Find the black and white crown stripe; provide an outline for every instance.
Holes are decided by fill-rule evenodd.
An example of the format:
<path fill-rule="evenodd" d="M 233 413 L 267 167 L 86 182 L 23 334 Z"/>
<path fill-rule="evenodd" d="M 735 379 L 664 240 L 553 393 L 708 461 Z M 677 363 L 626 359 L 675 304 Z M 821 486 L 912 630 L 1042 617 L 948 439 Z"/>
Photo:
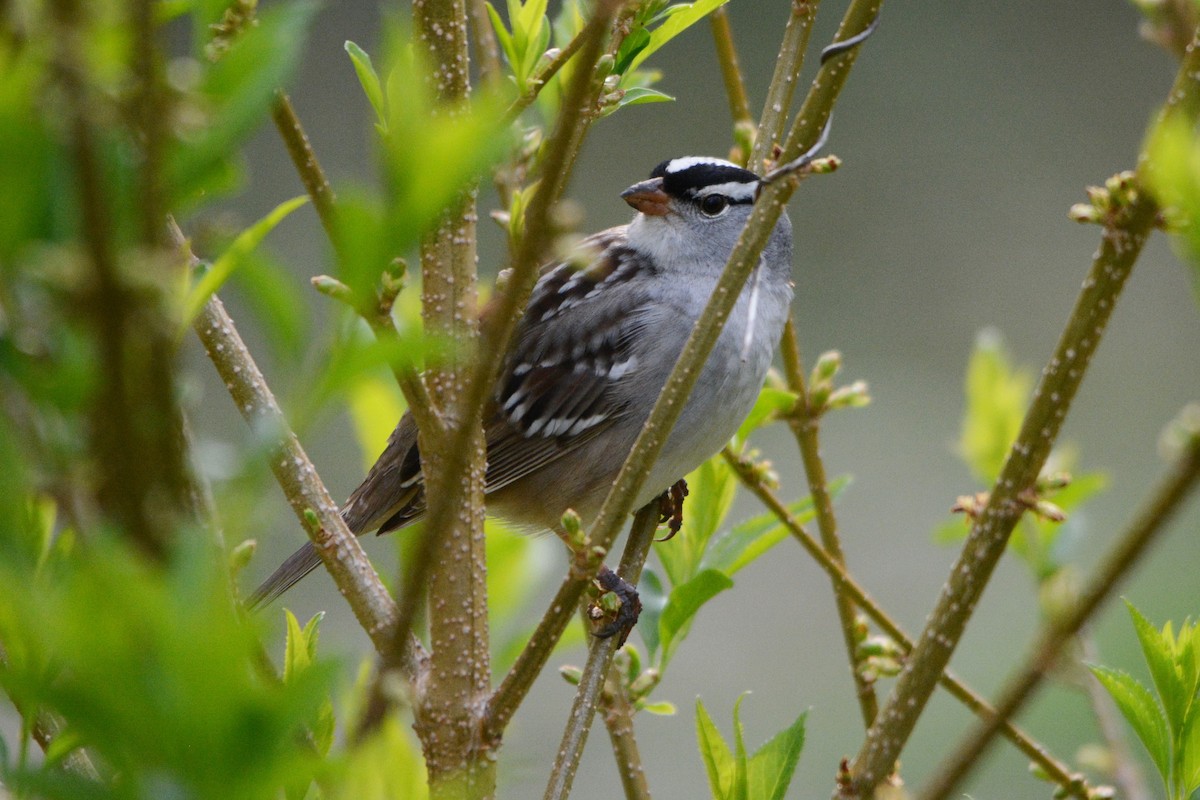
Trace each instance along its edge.
<path fill-rule="evenodd" d="M 720 194 L 728 198 L 732 203 L 743 204 L 753 203 L 760 187 L 761 181 L 757 175 L 728 161 L 716 158 L 691 156 L 663 161 L 652 171 L 651 178 L 661 178 L 664 192 L 679 198 L 696 199 L 712 194 Z"/>

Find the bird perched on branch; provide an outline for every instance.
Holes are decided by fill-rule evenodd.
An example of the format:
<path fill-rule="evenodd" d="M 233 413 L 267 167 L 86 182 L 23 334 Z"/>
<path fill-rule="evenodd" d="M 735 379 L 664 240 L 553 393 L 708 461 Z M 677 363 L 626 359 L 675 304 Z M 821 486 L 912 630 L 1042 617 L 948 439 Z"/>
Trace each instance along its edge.
<path fill-rule="evenodd" d="M 594 234 L 583 241 L 579 257 L 544 268 L 516 330 L 493 396 L 483 412 L 487 462 L 485 488 L 489 511 L 528 528 L 559 530 L 563 511 L 572 508 L 586 521 L 594 518 L 713 291 L 763 184 L 757 175 L 730 162 L 710 157 L 683 157 L 659 163 L 649 179 L 630 186 L 620 196 L 638 212 L 630 223 Z M 791 298 L 792 234 L 787 214 L 781 216 L 634 505 L 639 508 L 718 451 L 734 433 L 755 402 L 783 330 Z M 406 412 L 362 484 L 352 493 L 341 512 L 350 531 L 387 533 L 413 523 L 426 512 L 426 500 L 415 422 Z M 249 601 L 252 606 L 275 599 L 316 567 L 320 561 L 311 543 L 304 544 L 257 589 Z"/>

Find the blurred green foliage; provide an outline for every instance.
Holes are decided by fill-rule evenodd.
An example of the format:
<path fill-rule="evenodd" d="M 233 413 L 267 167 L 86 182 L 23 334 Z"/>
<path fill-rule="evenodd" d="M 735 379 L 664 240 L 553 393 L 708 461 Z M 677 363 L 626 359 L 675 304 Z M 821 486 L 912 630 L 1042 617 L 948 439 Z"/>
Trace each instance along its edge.
<path fill-rule="evenodd" d="M 992 485 L 999 475 L 1020 429 L 1033 385 L 1033 374 L 1027 369 L 1013 365 L 999 332 L 988 328 L 979 334 L 968 364 L 965 385 L 965 405 L 958 450 L 977 481 L 985 485 Z M 1083 525 L 1071 516 L 1081 512 L 1084 504 L 1107 486 L 1107 477 L 1100 473 L 1075 474 L 1077 455 L 1072 447 L 1060 445 L 1052 454 L 1039 480 L 1036 498 L 1030 498 L 1032 513 L 1022 517 L 1010 540 L 1010 549 L 1023 560 L 1040 584 L 1048 581 L 1069 564 L 1075 547 L 1083 533 Z M 982 497 L 960 499 L 965 520 L 949 520 L 936 530 L 933 538 L 942 543 L 954 543 L 966 538 L 974 506 Z"/>

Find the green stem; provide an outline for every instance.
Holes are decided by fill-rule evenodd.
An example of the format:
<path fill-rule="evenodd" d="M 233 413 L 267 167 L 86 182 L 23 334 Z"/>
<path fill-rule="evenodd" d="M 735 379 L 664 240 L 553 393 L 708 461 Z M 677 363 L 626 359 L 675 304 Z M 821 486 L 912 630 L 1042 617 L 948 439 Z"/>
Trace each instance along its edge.
<path fill-rule="evenodd" d="M 748 99 L 727 12 L 723 6 L 708 15 L 727 97 L 730 107 L 730 113 L 735 125 L 752 122 Z"/>
<path fill-rule="evenodd" d="M 1113 548 L 1102 560 L 1068 612 L 1052 617 L 1044 626 L 1025 665 L 1009 680 L 995 705 L 995 714 L 982 720 L 957 749 L 935 773 L 935 778 L 920 796 L 924 800 L 945 800 L 971 771 L 995 735 L 1001 722 L 1019 713 L 1057 661 L 1061 653 L 1137 563 L 1200 481 L 1200 436 L 1194 436 L 1186 451 Z"/>
<path fill-rule="evenodd" d="M 784 32 L 776 67 L 770 83 L 749 162 L 750 169 L 761 170 L 766 161 L 773 158 L 775 148 L 781 147 L 795 89 L 804 61 L 819 1 L 793 0 L 789 17 Z"/>
<path fill-rule="evenodd" d="M 869 797 L 874 787 L 890 773 L 940 675 L 949 660 L 1026 504 L 1021 499 L 1035 484 L 1123 288 L 1144 243 L 1156 223 L 1158 208 L 1135 179 L 1129 190 L 1131 196 L 1118 215 L 1106 223 L 1100 247 L 1054 353 L 1045 369 L 1020 431 L 1007 460 L 954 566 L 912 654 L 854 762 L 849 779 L 839 790 L 843 797 Z M 1162 114 L 1182 114 L 1194 122 L 1200 99 L 1200 49 L 1193 40 Z"/>
<path fill-rule="evenodd" d="M 912 651 L 913 641 L 851 575 L 825 551 L 813 536 L 807 532 L 770 488 L 765 485 L 753 464 L 742 459 L 727 448 L 721 453 L 742 482 L 780 521 L 829 576 L 835 584 L 857 607 L 886 633 L 906 655 Z M 1049 751 L 1010 722 L 1005 721 L 1001 733 L 1044 771 L 1050 779 L 1081 800 L 1087 799 L 1086 787 L 1078 787 L 1075 777 L 1066 765 L 1050 756 Z M 946 669 L 940 677 L 940 685 L 976 715 L 986 718 L 994 712 L 990 704 Z"/>
<path fill-rule="evenodd" d="M 608 732 L 626 800 L 650 800 L 651 796 L 634 730 L 634 708 L 630 701 L 620 668 L 615 662 L 610 665 L 606 688 L 601 697 L 603 712 L 602 717 Z"/>
<path fill-rule="evenodd" d="M 788 386 L 799 397 L 796 415 L 787 419 L 802 457 L 823 548 L 835 562 L 844 567 L 845 562 L 823 460 L 820 454 L 820 410 L 811 407 L 802 365 L 799 346 L 790 318 L 781 345 Z M 870 728 L 878 712 L 878 703 L 873 684 L 859 671 L 857 621 L 857 613 L 853 602 L 843 589 L 839 580 L 833 579 L 833 591 L 856 694 L 865 727 Z"/>
<path fill-rule="evenodd" d="M 545 794 L 545 800 L 565 800 L 568 796 L 613 657 L 620 645 L 620 636 L 616 635 L 601 639 L 594 639 L 586 662 Z M 636 586 L 656 531 L 660 503 L 655 499 L 639 510 L 634 519 L 617 575 L 630 584 Z"/>

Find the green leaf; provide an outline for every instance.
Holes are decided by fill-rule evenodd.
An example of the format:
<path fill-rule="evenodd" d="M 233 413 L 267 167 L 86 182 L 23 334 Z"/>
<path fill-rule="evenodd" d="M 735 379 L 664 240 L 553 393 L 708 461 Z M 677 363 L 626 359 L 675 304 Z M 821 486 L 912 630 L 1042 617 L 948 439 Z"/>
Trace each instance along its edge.
<path fill-rule="evenodd" d="M 635 87 L 624 91 L 620 99 L 615 106 L 608 109 L 608 113 L 627 106 L 651 103 L 668 102 L 674 102 L 675 97 L 647 87 Z"/>
<path fill-rule="evenodd" d="M 773 513 L 766 513 L 747 520 L 713 538 L 700 563 L 700 569 L 716 569 L 731 577 L 741 569 L 754 561 L 790 535 L 789 531 L 779 522 Z M 810 496 L 787 505 L 789 512 L 802 524 L 814 519 L 815 513 Z M 850 483 L 849 477 L 843 476 L 829 482 L 827 489 L 835 500 Z"/>
<path fill-rule="evenodd" d="M 230 602 L 224 558 L 207 540 L 194 534 L 178 537 L 170 562 L 150 564 L 143 554 L 131 552 L 120 537 L 93 537 L 85 550 L 56 554 L 42 576 L 14 563 L 6 549 L 0 546 L 0 626 L 10 658 L 4 673 L 5 689 L 18 701 L 58 713 L 78 738 L 119 774 L 124 787 L 146 787 L 147 797 L 162 794 L 148 787 L 172 787 L 170 793 L 188 797 L 276 797 L 284 784 L 309 778 L 313 767 L 311 751 L 295 733 L 310 724 L 327 697 L 333 672 L 319 661 L 282 684 L 252 668 L 261 651 L 259 632 L 246 622 Z"/>
<path fill-rule="evenodd" d="M 738 480 L 719 454 L 706 461 L 686 477 L 689 493 L 685 506 L 683 526 L 677 535 L 670 540 L 654 543 L 655 551 L 663 566 L 671 586 L 677 586 L 690 580 L 696 573 L 712 536 L 723 523 L 733 502 Z"/>
<path fill-rule="evenodd" d="M 318 638 L 318 629 L 325 612 L 320 612 L 313 616 L 302 629 L 293 613 L 285 608 L 287 634 L 286 638 L 283 680 L 287 683 L 310 666 L 314 659 Z"/>
<path fill-rule="evenodd" d="M 640 701 L 635 705 L 638 710 L 661 716 L 674 716 L 677 712 L 675 705 L 669 701 L 647 702 Z"/>
<path fill-rule="evenodd" d="M 325 612 L 317 612 L 302 629 L 291 610 L 285 609 L 287 634 L 286 638 L 283 680 L 285 684 L 296 682 L 299 676 L 311 669 L 316 659 L 316 652 L 319 636 L 319 626 Z M 322 757 L 328 753 L 333 741 L 335 723 L 332 703 L 327 697 L 320 705 L 310 723 L 313 745 Z M 287 791 L 290 799 L 303 800 L 311 781 L 306 775 L 288 784 Z"/>
<path fill-rule="evenodd" d="M 712 796 L 718 800 L 730 800 L 733 796 L 733 789 L 736 769 L 733 757 L 727 745 L 698 697 L 696 705 L 697 738 L 700 752 L 705 764 Z"/>
<path fill-rule="evenodd" d="M 510 66 L 516 64 L 519 59 L 519 55 L 515 50 L 512 36 L 498 13 L 490 1 L 485 4 L 493 30 Z"/>
<path fill-rule="evenodd" d="M 667 10 L 665 20 L 650 33 L 647 43 L 629 59 L 627 70 L 634 70 L 651 55 L 689 27 L 717 8 L 725 4 L 729 0 L 697 0 L 697 2 L 673 6 Z"/>
<path fill-rule="evenodd" d="M 211 201 L 212 193 L 229 189 L 237 145 L 267 118 L 276 90 L 284 85 L 298 62 L 306 39 L 306 31 L 318 5 L 308 0 L 273 5 L 257 14 L 258 24 L 247 28 L 216 63 L 208 64 L 201 79 L 198 92 L 205 118 L 203 125 L 184 134 L 167 154 L 163 184 L 175 192 L 168 205 L 177 212 L 202 199 Z"/>
<path fill-rule="evenodd" d="M 704 570 L 685 583 L 674 588 L 671 592 L 659 622 L 659 637 L 662 645 L 661 670 L 665 668 L 679 643 L 685 638 L 694 617 L 701 607 L 714 597 L 733 586 L 733 581 L 723 573 L 715 570 Z"/>
<path fill-rule="evenodd" d="M 1012 366 L 1000 334 L 993 329 L 986 329 L 977 336 L 975 347 L 969 361 L 965 385 L 966 404 L 959 446 L 960 453 L 978 481 L 990 484 L 1000 472 L 1009 450 L 1019 431 L 1027 399 L 1032 386 L 1032 376 L 1028 371 L 1016 369 Z"/>
<path fill-rule="evenodd" d="M 388 116 L 380 80 L 369 55 L 353 41 L 347 40 L 344 45 L 345 49 L 352 61 L 356 74 L 365 94 L 375 112 L 378 124 L 382 127 L 382 132 L 386 132 Z"/>
<path fill-rule="evenodd" d="M 238 293 L 261 324 L 268 342 L 278 360 L 285 363 L 301 362 L 314 337 L 308 332 L 312 318 L 307 299 L 302 295 L 294 278 L 276 259 L 260 248 L 247 256 L 234 273 L 233 280 Z"/>
<path fill-rule="evenodd" d="M 222 255 L 216 259 L 188 294 L 184 305 L 183 322 L 184 326 L 190 325 L 206 303 L 247 259 L 249 255 L 278 224 L 296 209 L 308 202 L 306 194 L 282 202 L 265 216 L 242 232 Z"/>
<path fill-rule="evenodd" d="M 748 773 L 749 797 L 759 800 L 783 800 L 802 752 L 805 739 L 805 727 L 807 712 L 803 712 L 791 725 L 776 734 L 756 751 L 750 759 Z"/>
<path fill-rule="evenodd" d="M 1102 666 L 1091 665 L 1091 671 L 1112 696 L 1118 707 L 1150 755 L 1166 786 L 1170 786 L 1171 762 L 1171 741 L 1167 722 L 1161 709 L 1148 689 L 1127 673 Z"/>
<path fill-rule="evenodd" d="M 1190 266 L 1195 299 L 1200 304 L 1200 141 L 1186 120 L 1177 114 L 1164 116 L 1151 132 L 1147 146 L 1146 183 L 1161 207 L 1169 208 L 1169 213 L 1175 216 L 1173 228 L 1182 232 L 1174 237 Z"/>
<path fill-rule="evenodd" d="M 639 596 L 642 603 L 642 610 L 637 624 L 647 651 L 648 658 L 653 660 L 660 644 L 659 629 L 662 612 L 667 603 L 667 597 L 660 577 L 652 565 L 648 564 L 644 567 L 639 585 Z"/>
<path fill-rule="evenodd" d="M 1196 713 L 1193 705 L 1193 713 L 1189 714 L 1179 739 L 1179 751 L 1176 755 L 1176 759 L 1178 774 L 1177 783 L 1183 787 L 1182 797 L 1190 798 L 1200 785 L 1200 713 Z"/>
<path fill-rule="evenodd" d="M 735 768 L 732 797 L 736 800 L 749 800 L 748 771 L 748 757 L 744 740 L 744 728 L 740 719 L 740 707 L 748 693 L 742 693 L 735 702 L 733 710 L 734 735 L 735 739 Z"/>
<path fill-rule="evenodd" d="M 1130 603 L 1126 601 L 1127 606 L 1145 658 L 1173 735 L 1177 737 L 1181 734 L 1186 713 L 1192 699 L 1175 665 L 1173 647 L 1163 634 Z"/>
<path fill-rule="evenodd" d="M 779 415 L 787 412 L 794 408 L 798 398 L 794 392 L 765 386 L 760 392 L 753 408 L 738 430 L 735 437 L 737 441 L 744 442 L 752 432 L 774 421 Z"/>

